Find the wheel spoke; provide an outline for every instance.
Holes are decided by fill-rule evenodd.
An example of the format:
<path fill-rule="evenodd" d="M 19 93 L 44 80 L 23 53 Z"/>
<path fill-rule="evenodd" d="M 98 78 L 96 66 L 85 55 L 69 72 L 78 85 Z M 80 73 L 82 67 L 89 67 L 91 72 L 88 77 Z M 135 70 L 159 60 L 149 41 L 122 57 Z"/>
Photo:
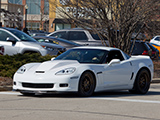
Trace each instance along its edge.
<path fill-rule="evenodd" d="M 145 89 L 147 84 L 147 77 L 145 73 L 141 75 L 140 78 L 139 85 L 141 89 Z"/>
<path fill-rule="evenodd" d="M 88 92 L 89 91 L 91 87 L 91 83 L 89 78 L 86 76 L 83 81 L 82 83 L 82 87 L 84 92 Z"/>

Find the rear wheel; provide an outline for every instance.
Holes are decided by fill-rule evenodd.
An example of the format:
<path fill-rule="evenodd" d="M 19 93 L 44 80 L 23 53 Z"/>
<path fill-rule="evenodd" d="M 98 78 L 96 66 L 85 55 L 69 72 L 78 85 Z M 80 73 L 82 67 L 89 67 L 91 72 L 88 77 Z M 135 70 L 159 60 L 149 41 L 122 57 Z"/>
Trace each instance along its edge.
<path fill-rule="evenodd" d="M 144 94 L 146 94 L 148 92 L 150 85 L 150 77 L 149 73 L 146 69 L 142 69 L 138 74 L 135 81 L 133 90 L 130 90 L 131 93 Z"/>
<path fill-rule="evenodd" d="M 87 97 L 92 95 L 94 91 L 96 82 L 95 83 L 95 79 L 91 72 L 86 72 L 84 73 L 83 73 L 80 79 L 79 83 L 78 94 L 81 96 Z"/>

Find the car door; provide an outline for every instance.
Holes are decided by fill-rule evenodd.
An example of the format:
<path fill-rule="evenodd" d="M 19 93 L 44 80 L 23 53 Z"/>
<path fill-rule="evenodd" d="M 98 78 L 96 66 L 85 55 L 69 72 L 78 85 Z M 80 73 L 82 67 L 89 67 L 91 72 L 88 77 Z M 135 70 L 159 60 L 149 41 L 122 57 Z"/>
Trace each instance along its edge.
<path fill-rule="evenodd" d="M 10 41 L 7 41 L 8 36 L 9 37 L 12 37 L 13 39 L 13 36 L 7 32 L 2 30 L 0 30 L 0 44 L 4 46 L 5 52 L 4 50 L 4 55 L 8 54 L 9 55 L 17 54 L 19 49 L 19 42 L 14 43 Z"/>
<path fill-rule="evenodd" d="M 108 88 L 112 87 L 112 88 L 114 87 L 119 88 L 123 87 L 124 89 L 124 85 L 126 88 L 127 86 L 128 85 L 132 75 L 132 66 L 129 60 L 124 59 L 123 55 L 122 54 L 119 50 L 113 50 L 115 51 L 110 51 L 107 58 L 107 64 L 104 65 L 104 71 L 102 72 L 103 74 L 103 83 L 104 87 Z M 117 60 L 118 58 L 119 60 L 119 61 Z"/>
<path fill-rule="evenodd" d="M 74 42 L 78 44 L 85 45 L 89 45 L 88 38 L 84 31 L 68 31 L 68 39 L 66 39 Z"/>

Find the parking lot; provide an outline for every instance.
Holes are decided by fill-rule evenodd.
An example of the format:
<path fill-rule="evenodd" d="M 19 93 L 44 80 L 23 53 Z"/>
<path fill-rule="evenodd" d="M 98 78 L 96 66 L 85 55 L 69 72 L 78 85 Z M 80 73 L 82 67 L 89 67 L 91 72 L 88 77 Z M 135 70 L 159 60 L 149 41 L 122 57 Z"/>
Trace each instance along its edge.
<path fill-rule="evenodd" d="M 150 91 L 145 95 L 136 95 L 128 93 L 128 91 L 121 91 L 109 92 L 95 93 L 92 97 L 84 98 L 77 97 L 77 95 L 72 93 L 68 93 L 47 95 L 42 95 L 30 97 L 24 96 L 17 92 L 0 92 L 0 120 L 22 120 L 20 119 L 26 120 L 30 119 L 35 120 L 39 119 L 40 120 L 63 120 L 61 119 L 70 120 L 107 120 L 160 120 L 159 107 L 160 109 L 160 83 L 151 85 Z"/>

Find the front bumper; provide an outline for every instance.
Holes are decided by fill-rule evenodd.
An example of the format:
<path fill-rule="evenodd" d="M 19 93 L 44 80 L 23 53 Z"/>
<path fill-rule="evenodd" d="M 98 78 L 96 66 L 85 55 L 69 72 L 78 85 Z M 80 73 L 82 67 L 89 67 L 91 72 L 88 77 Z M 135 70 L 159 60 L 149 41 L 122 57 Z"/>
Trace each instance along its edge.
<path fill-rule="evenodd" d="M 56 92 L 76 92 L 78 91 L 79 77 L 77 76 L 70 76 L 66 75 L 58 76 L 53 76 L 55 77 L 49 76 L 49 77 L 44 75 L 40 76 L 27 76 L 27 77 L 20 75 L 15 75 L 13 83 L 13 90 L 18 91 L 28 91 L 36 93 L 39 92 L 39 93 Z"/>

